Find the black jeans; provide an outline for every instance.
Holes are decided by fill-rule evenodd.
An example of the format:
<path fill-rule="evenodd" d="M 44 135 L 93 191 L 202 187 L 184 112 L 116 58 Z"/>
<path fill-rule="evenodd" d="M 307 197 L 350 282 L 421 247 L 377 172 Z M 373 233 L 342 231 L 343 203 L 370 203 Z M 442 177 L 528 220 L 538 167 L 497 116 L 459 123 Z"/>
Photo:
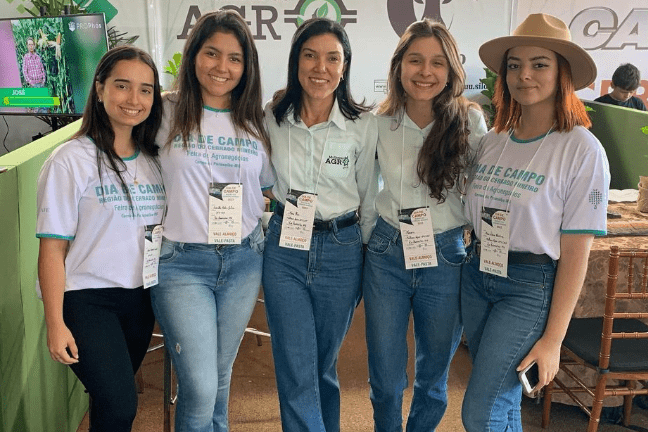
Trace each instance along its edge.
<path fill-rule="evenodd" d="M 135 385 L 134 376 L 144 358 L 150 341 L 154 323 L 154 317 L 151 306 L 149 289 L 100 288 L 65 292 L 64 296 L 63 313 L 65 323 L 75 339 L 78 348 L 79 362 L 70 367 L 86 388 L 92 399 L 90 410 L 91 420 L 91 432 L 130 432 L 136 414 L 138 399 Z"/>

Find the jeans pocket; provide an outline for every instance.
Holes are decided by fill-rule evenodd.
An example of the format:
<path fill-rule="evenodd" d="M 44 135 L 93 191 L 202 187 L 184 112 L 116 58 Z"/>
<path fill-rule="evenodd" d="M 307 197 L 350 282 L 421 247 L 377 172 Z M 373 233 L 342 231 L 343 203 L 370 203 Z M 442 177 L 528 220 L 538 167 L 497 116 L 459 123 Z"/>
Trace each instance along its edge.
<path fill-rule="evenodd" d="M 548 281 L 548 277 L 543 270 L 542 266 L 538 265 L 531 265 L 524 264 L 518 265 L 509 266 L 507 272 L 507 279 L 510 281 L 520 285 L 524 285 L 540 289 L 544 289 Z"/>
<path fill-rule="evenodd" d="M 175 242 L 163 238 L 162 244 L 161 245 L 159 261 L 159 264 L 172 262 L 177 256 L 178 254 Z"/>
<path fill-rule="evenodd" d="M 438 257 L 442 260 L 448 265 L 457 267 L 461 265 L 465 261 L 466 257 L 466 251 L 464 247 L 462 239 L 460 237 L 455 240 L 450 241 L 439 246 L 437 252 Z"/>
<path fill-rule="evenodd" d="M 264 235 L 262 230 L 257 231 L 255 230 L 250 235 L 249 241 L 251 249 L 260 255 L 264 255 L 263 254 L 265 246 L 265 240 Z"/>
<path fill-rule="evenodd" d="M 352 226 L 334 231 L 334 230 L 329 233 L 334 242 L 339 245 L 347 246 L 359 243 L 361 242 L 361 234 L 360 229 L 358 224 L 351 225 Z"/>
<path fill-rule="evenodd" d="M 391 240 L 385 237 L 374 231 L 371 236 L 369 242 L 367 246 L 367 251 L 375 254 L 380 255 L 388 253 L 391 245 Z"/>
<path fill-rule="evenodd" d="M 274 237 L 279 238 L 281 234 L 282 219 L 278 217 L 273 215 L 270 220 L 268 226 L 266 230 L 266 237 Z"/>

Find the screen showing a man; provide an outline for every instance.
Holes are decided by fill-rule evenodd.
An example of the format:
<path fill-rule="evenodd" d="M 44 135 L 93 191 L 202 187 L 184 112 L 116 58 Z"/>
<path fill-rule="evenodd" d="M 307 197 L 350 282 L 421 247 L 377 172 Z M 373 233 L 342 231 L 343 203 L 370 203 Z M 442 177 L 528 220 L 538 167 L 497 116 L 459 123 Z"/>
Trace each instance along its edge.
<path fill-rule="evenodd" d="M 23 58 L 23 67 L 22 67 L 24 79 L 28 86 L 34 88 L 40 88 L 44 87 L 46 78 L 45 70 L 40 56 L 35 52 L 36 46 L 33 38 L 29 37 L 27 40 L 27 47 L 28 51 Z"/>

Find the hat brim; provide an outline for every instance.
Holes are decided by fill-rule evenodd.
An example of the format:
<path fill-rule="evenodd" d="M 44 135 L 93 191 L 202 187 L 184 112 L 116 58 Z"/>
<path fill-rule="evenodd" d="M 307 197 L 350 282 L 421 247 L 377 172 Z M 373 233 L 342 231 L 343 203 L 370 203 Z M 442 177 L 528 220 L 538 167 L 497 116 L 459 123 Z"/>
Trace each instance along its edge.
<path fill-rule="evenodd" d="M 587 87 L 594 82 L 597 74 L 597 70 L 596 65 L 591 57 L 584 49 L 572 42 L 558 39 L 538 36 L 506 36 L 491 40 L 483 44 L 479 50 L 479 55 L 483 63 L 493 72 L 498 73 L 505 54 L 509 49 L 519 46 L 535 46 L 551 50 L 563 56 L 568 62 L 571 68 L 572 78 L 575 89 L 579 90 Z"/>

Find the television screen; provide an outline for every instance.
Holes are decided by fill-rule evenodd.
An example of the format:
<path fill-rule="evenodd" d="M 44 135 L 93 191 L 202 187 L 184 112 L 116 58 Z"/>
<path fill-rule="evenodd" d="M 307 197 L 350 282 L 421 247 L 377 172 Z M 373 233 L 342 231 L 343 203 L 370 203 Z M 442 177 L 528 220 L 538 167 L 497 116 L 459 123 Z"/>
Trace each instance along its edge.
<path fill-rule="evenodd" d="M 108 49 L 107 31 L 103 14 L 85 14 L 54 17 L 42 17 L 0 18 L 0 115 L 12 114 L 27 115 L 82 115 L 98 62 Z"/>

